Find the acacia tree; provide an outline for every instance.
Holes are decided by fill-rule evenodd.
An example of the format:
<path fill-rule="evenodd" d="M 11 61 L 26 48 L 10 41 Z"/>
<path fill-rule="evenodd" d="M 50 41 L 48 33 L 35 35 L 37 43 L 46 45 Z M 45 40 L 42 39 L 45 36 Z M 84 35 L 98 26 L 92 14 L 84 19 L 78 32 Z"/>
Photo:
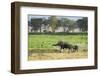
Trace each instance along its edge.
<path fill-rule="evenodd" d="M 56 16 L 51 16 L 49 19 L 49 23 L 52 29 L 52 33 L 53 31 L 54 33 L 57 26 L 57 20 Z"/>
<path fill-rule="evenodd" d="M 88 20 L 85 16 L 84 18 L 80 19 L 77 20 L 78 27 L 80 28 L 80 31 L 84 31 L 83 32 L 88 30 Z"/>
<path fill-rule="evenodd" d="M 83 31 L 87 31 L 88 29 L 88 20 L 85 16 L 83 19 L 83 27 L 84 25 Z"/>
<path fill-rule="evenodd" d="M 76 25 L 76 21 L 72 20 L 69 20 L 68 29 L 69 31 L 73 31 L 75 29 Z"/>
<path fill-rule="evenodd" d="M 37 32 L 35 31 L 40 30 L 41 33 L 41 26 L 43 22 L 42 18 L 33 18 L 32 20 L 31 18 L 31 23 L 34 31 Z"/>
<path fill-rule="evenodd" d="M 62 18 L 62 25 L 65 33 L 66 29 L 66 27 L 69 28 L 68 25 L 69 27 L 70 21 L 70 20 L 66 18 Z"/>
<path fill-rule="evenodd" d="M 67 31 L 69 31 L 73 30 L 76 26 L 76 22 L 67 18 L 62 18 L 61 21 L 61 23 L 60 23 L 63 28 L 64 32 L 66 32 L 66 28 L 68 28 Z"/>
<path fill-rule="evenodd" d="M 45 30 L 43 31 L 47 32 L 47 27 L 49 23 L 49 20 L 45 18 L 43 18 L 43 24 L 45 28 Z"/>

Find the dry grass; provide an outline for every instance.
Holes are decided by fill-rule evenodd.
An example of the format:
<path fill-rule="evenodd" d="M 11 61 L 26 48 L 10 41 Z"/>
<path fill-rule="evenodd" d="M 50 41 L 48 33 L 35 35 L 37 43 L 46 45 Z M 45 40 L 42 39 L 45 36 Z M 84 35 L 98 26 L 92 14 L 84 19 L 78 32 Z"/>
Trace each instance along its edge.
<path fill-rule="evenodd" d="M 31 60 L 51 60 L 64 59 L 78 59 L 87 58 L 88 56 L 88 55 L 87 51 L 78 51 L 80 52 L 67 53 L 69 52 L 57 53 L 33 53 L 28 56 L 28 57 L 29 62 Z"/>

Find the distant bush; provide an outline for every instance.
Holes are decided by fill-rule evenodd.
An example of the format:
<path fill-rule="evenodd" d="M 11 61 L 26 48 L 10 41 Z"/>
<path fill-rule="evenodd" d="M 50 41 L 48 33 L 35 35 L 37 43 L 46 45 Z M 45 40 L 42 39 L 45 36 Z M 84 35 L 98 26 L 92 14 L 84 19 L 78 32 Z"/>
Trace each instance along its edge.
<path fill-rule="evenodd" d="M 87 35 L 88 33 L 87 32 L 83 32 L 79 33 L 80 32 L 76 33 L 78 32 L 73 33 L 65 32 L 56 32 L 54 33 L 50 31 L 48 33 L 47 30 L 44 30 L 44 32 L 31 33 L 27 33 L 30 35 L 43 35 L 41 34 L 45 35 L 43 34 L 48 35 Z"/>
<path fill-rule="evenodd" d="M 43 30 L 44 33 L 48 32 L 46 31 L 48 30 Z"/>

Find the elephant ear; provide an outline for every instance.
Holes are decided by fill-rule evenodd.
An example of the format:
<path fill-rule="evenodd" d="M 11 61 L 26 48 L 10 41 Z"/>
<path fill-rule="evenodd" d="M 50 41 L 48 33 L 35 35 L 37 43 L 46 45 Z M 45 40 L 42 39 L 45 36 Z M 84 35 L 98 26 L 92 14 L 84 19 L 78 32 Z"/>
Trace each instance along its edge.
<path fill-rule="evenodd" d="M 60 44 L 63 45 L 65 43 L 62 41 L 60 41 Z"/>

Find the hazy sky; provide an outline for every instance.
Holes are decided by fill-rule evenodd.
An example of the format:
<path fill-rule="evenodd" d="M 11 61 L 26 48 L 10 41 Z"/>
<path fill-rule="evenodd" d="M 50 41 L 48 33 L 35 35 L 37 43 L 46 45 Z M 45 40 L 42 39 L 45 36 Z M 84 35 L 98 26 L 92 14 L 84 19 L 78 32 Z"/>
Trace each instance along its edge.
<path fill-rule="evenodd" d="M 84 17 L 76 16 L 57 16 L 57 18 L 67 18 L 75 21 L 79 19 L 82 19 Z M 30 15 L 29 14 L 28 19 L 30 22 L 31 18 L 44 18 L 49 19 L 47 18 L 51 16 L 47 16 L 37 15 Z"/>

